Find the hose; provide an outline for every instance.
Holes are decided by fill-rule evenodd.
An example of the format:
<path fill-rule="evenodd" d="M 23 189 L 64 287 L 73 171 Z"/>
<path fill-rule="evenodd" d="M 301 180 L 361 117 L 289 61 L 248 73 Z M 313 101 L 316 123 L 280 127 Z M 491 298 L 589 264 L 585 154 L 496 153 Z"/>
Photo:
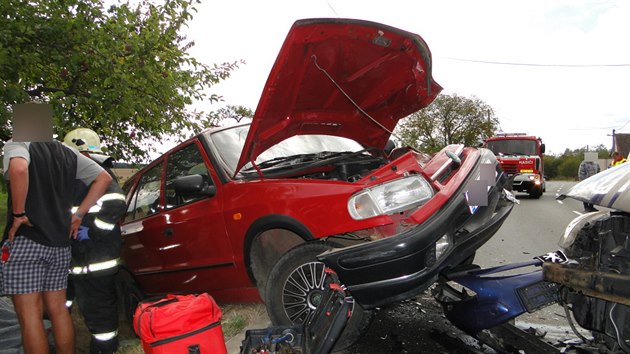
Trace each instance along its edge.
<path fill-rule="evenodd" d="M 616 307 L 618 303 L 614 303 L 611 308 L 609 312 L 609 317 L 612 324 L 615 330 L 616 334 L 616 338 L 619 345 L 622 350 L 626 353 L 630 353 L 630 348 L 623 338 L 615 321 L 613 318 L 613 311 Z"/>

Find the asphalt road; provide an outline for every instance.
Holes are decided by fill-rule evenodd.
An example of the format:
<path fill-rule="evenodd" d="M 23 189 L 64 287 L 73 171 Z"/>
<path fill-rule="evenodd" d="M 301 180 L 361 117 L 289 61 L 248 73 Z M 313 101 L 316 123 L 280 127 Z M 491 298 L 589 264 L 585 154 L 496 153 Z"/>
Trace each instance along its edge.
<path fill-rule="evenodd" d="M 380 309 L 367 335 L 356 345 L 342 352 L 346 354 L 373 353 L 495 353 L 491 348 L 481 345 L 475 340 L 456 328 L 442 315 L 440 308 L 428 292 L 400 304 Z M 576 182 L 548 182 L 546 192 L 540 199 L 531 199 L 527 194 L 515 193 L 520 201 L 497 234 L 477 252 L 475 263 L 485 268 L 530 260 L 535 257 L 558 249 L 558 242 L 569 222 L 582 213 L 582 203 L 571 199 L 555 200 L 558 195 L 569 190 Z M 531 314 L 520 315 L 514 323 L 518 328 L 536 330 L 538 334 L 546 333 L 544 337 L 548 342 L 557 344 L 563 341 L 576 340 L 566 320 L 563 309 L 559 306 L 553 305 Z"/>
<path fill-rule="evenodd" d="M 576 182 L 547 182 L 546 193 L 538 199 L 533 199 L 524 193 L 514 193 L 521 204 L 515 205 L 511 214 L 494 237 L 478 250 L 475 263 L 483 267 L 489 267 L 529 260 L 533 257 L 557 250 L 559 241 L 568 223 L 582 213 L 582 203 L 568 198 L 562 201 L 555 200 L 557 196 L 569 190 Z"/>

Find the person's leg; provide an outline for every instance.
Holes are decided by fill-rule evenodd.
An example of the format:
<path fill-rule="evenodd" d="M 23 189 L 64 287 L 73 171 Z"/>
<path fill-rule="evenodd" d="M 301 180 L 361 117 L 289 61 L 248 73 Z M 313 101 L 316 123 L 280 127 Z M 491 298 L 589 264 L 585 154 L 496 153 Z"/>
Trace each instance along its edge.
<path fill-rule="evenodd" d="M 22 343 L 26 354 L 30 354 L 49 353 L 49 347 L 46 333 L 43 322 L 43 306 L 41 293 L 31 293 L 27 294 L 17 294 L 11 296 L 19 322 L 21 327 Z"/>
<path fill-rule="evenodd" d="M 48 256 L 49 266 L 48 271 L 44 280 L 43 291 L 43 296 L 45 308 L 51 320 L 52 324 L 53 333 L 55 340 L 56 354 L 74 354 L 74 329 L 70 312 L 66 306 L 66 289 L 68 278 L 68 271 L 71 259 L 70 246 L 66 247 L 50 247 Z"/>
<path fill-rule="evenodd" d="M 118 347 L 118 312 L 116 287 L 114 273 L 102 276 L 76 277 L 73 281 L 76 293 L 76 299 L 86 324 L 92 336 L 90 347 L 90 354 L 97 353 L 107 354 L 114 353 Z"/>
<path fill-rule="evenodd" d="M 53 334 L 55 339 L 56 354 L 74 354 L 74 329 L 70 312 L 65 305 L 66 297 L 66 289 L 61 289 L 63 290 L 43 292 L 43 297 L 46 309 L 52 323 Z"/>
<path fill-rule="evenodd" d="M 16 236 L 11 244 L 9 260 L 3 264 L 3 283 L 5 294 L 10 294 L 20 326 L 22 345 L 26 353 L 32 353 L 37 354 L 50 352 L 46 332 L 43 321 L 44 308 L 42 294 L 43 289 L 42 284 L 46 271 L 46 266 L 42 261 L 45 257 L 45 251 L 44 247 L 21 236 Z"/>

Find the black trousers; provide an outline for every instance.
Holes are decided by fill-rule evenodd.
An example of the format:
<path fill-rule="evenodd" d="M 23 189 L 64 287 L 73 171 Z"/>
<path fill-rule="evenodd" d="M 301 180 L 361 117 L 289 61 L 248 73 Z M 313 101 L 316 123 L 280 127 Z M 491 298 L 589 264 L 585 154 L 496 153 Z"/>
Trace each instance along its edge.
<path fill-rule="evenodd" d="M 118 330 L 118 317 L 117 294 L 115 284 L 115 276 L 110 270 L 107 275 L 97 276 L 97 272 L 89 275 L 70 276 L 68 283 L 68 300 L 74 298 L 84 319 L 86 325 L 92 335 L 90 345 L 90 354 L 110 354 L 115 352 L 118 348 L 118 337 L 117 335 L 110 339 L 106 340 L 99 340 L 95 335 L 114 332 Z"/>

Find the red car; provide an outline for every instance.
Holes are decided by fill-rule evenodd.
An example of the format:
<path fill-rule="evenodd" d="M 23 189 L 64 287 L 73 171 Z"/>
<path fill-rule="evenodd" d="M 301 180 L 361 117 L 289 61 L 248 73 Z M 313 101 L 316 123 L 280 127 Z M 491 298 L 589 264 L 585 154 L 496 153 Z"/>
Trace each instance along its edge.
<path fill-rule="evenodd" d="M 412 296 L 428 288 L 443 270 L 471 261 L 476 249 L 494 234 L 513 207 L 503 186 L 505 180 L 492 151 L 451 144 L 432 157 L 406 148 L 393 148 L 389 139 L 399 120 L 429 105 L 442 89 L 431 77 L 431 53 L 420 36 L 374 22 L 343 19 L 309 19 L 297 21 L 291 28 L 269 76 L 251 124 L 207 130 L 171 150 L 133 176 L 124 186 L 128 194 L 128 211 L 123 223 L 124 246 L 122 278 L 127 307 L 131 309 L 142 296 L 169 293 L 209 293 L 220 302 L 264 301 L 274 325 L 307 322 L 321 298 L 326 274 L 318 255 L 333 248 L 338 250 L 325 256 L 356 298 L 352 316 L 336 348 L 352 344 L 368 326 L 374 306 Z"/>

